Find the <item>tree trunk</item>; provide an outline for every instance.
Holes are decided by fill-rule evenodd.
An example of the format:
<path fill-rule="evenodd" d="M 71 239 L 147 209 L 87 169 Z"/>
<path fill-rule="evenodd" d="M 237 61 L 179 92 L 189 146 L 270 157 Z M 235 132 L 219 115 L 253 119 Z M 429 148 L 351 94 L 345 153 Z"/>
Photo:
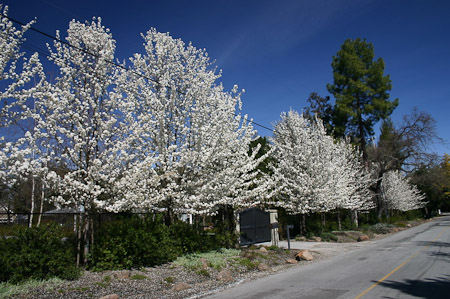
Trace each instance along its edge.
<path fill-rule="evenodd" d="M 306 218 L 305 214 L 301 214 L 301 225 L 303 230 L 303 234 L 306 235 L 307 231 L 306 226 Z"/>
<path fill-rule="evenodd" d="M 85 216 L 83 232 L 84 249 L 83 254 L 83 262 L 84 266 L 87 266 L 88 262 L 89 244 L 89 222 L 90 224 L 89 216 L 87 212 L 85 212 Z"/>
<path fill-rule="evenodd" d="M 80 212 L 77 223 L 77 266 L 79 266 L 81 261 L 81 252 L 82 234 L 82 230 L 84 218 L 82 213 Z"/>
<path fill-rule="evenodd" d="M 340 231 L 342 230 L 341 221 L 341 216 L 339 208 L 337 211 L 338 227 L 339 232 Z"/>
<path fill-rule="evenodd" d="M 35 179 L 33 175 L 32 176 L 32 182 L 31 199 L 31 205 L 29 221 L 29 226 L 31 229 L 33 221 L 33 217 L 35 206 Z"/>
<path fill-rule="evenodd" d="M 377 209 L 378 207 L 377 213 L 377 217 L 378 221 L 380 221 L 382 217 L 383 212 L 385 208 L 384 203 L 381 192 L 382 175 L 380 174 L 379 173 L 379 177 L 376 183 L 376 187 L 375 192 L 377 200 Z"/>
<path fill-rule="evenodd" d="M 8 225 L 12 223 L 11 216 L 11 203 L 10 196 L 8 193 L 7 197 L 8 195 L 7 206 L 7 223 Z"/>
<path fill-rule="evenodd" d="M 358 127 L 360 142 L 360 146 L 362 154 L 363 161 L 366 166 L 367 166 L 368 160 L 366 145 L 365 135 L 364 128 L 364 122 L 361 109 L 361 104 L 360 99 L 358 94 L 357 99 L 357 104 L 358 108 L 357 109 Z"/>
<path fill-rule="evenodd" d="M 321 231 L 323 232 L 325 230 L 326 222 L 326 217 L 325 213 L 321 212 L 320 214 L 321 218 Z"/>
<path fill-rule="evenodd" d="M 44 183 L 42 179 L 41 186 L 41 197 L 39 213 L 38 218 L 37 227 L 41 226 L 40 225 L 43 212 L 44 198 L 45 194 L 44 185 Z"/>
<path fill-rule="evenodd" d="M 303 219 L 302 217 L 303 215 L 302 213 L 299 218 L 300 222 L 299 220 L 299 229 L 300 235 L 304 235 Z"/>
<path fill-rule="evenodd" d="M 234 225 L 235 225 L 233 229 L 233 230 L 236 234 L 237 238 L 236 241 L 236 248 L 239 248 L 240 240 L 240 217 L 239 212 L 237 209 L 233 209 L 233 216 L 232 214 Z"/>
<path fill-rule="evenodd" d="M 165 217 L 164 218 L 164 223 L 165 225 L 170 226 L 172 224 L 173 220 L 173 212 L 171 207 L 170 200 L 167 204 Z"/>
<path fill-rule="evenodd" d="M 225 205 L 224 208 L 224 222 L 222 222 L 226 225 L 224 227 L 226 231 L 233 231 L 235 227 L 234 216 L 234 211 L 232 207 L 228 205 Z"/>
<path fill-rule="evenodd" d="M 90 245 L 91 251 L 94 245 L 94 222 L 93 215 L 91 215 L 90 219 L 89 217 L 90 234 Z"/>
<path fill-rule="evenodd" d="M 358 212 L 357 210 L 353 210 L 352 209 L 351 214 L 352 221 L 355 227 L 357 228 L 359 227 L 358 218 Z"/>

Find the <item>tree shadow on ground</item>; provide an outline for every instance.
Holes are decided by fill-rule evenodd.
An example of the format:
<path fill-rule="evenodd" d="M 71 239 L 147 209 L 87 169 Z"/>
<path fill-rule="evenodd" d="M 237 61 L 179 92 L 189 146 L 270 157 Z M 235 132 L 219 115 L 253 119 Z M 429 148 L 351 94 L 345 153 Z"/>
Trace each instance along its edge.
<path fill-rule="evenodd" d="M 450 226 L 450 218 L 449 220 L 447 216 L 445 220 L 440 220 L 439 222 L 435 222 L 431 225 L 434 227 L 437 226 L 441 226 L 445 227 L 446 226 Z"/>
<path fill-rule="evenodd" d="M 450 247 L 450 243 L 446 242 L 436 241 L 416 241 L 415 244 L 419 246 L 423 246 L 432 248 L 435 247 L 441 247 L 445 248 Z"/>
<path fill-rule="evenodd" d="M 380 283 L 379 285 L 388 288 L 395 289 L 405 294 L 420 298 L 433 299 L 445 299 L 449 298 L 450 282 L 450 275 L 446 275 L 446 277 L 431 278 L 422 280 L 407 280 L 399 282 L 393 281 L 385 281 Z"/>
<path fill-rule="evenodd" d="M 414 242 L 419 246 L 429 247 L 430 248 L 424 252 L 429 255 L 437 258 L 441 260 L 441 261 L 445 261 L 450 262 L 450 253 L 447 248 L 450 248 L 450 243 L 446 242 L 436 241 L 431 242 L 423 241 Z M 450 294 L 449 297 L 450 299 Z"/>

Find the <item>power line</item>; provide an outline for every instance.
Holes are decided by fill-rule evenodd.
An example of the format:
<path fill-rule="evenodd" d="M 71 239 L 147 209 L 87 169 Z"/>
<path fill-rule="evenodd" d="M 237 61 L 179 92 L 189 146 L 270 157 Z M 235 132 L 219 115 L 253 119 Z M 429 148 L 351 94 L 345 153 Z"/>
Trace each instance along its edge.
<path fill-rule="evenodd" d="M 33 31 L 46 37 L 80 51 L 88 55 L 92 56 L 96 58 L 100 58 L 100 56 L 88 51 L 85 49 L 78 47 L 56 37 L 41 30 L 37 29 L 30 25 L 29 29 Z M 155 79 L 150 78 L 129 68 L 125 66 L 110 60 L 104 60 L 105 62 L 129 72 L 130 72 L 142 78 L 146 79 L 166 88 L 172 89 L 172 87 L 163 85 Z M 33 49 L 42 54 L 50 58 L 51 53 L 33 45 L 27 43 L 26 47 L 32 50 Z M 16 23 L 22 26 L 26 26 L 27 24 L 3 14 L 4 13 L 0 13 L 1 16 L 6 18 L 11 21 Z M 274 131 L 273 129 L 266 126 L 258 123 L 252 120 L 248 122 L 265 129 L 273 133 Z M 175 91 L 181 94 L 186 95 L 185 93 L 178 90 Z M 235 116 L 239 115 L 235 113 L 231 113 Z"/>

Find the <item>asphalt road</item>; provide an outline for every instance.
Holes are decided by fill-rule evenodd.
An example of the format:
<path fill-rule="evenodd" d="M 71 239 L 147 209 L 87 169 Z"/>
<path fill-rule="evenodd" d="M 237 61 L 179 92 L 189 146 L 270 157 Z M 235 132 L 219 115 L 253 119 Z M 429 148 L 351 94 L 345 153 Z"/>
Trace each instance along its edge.
<path fill-rule="evenodd" d="M 378 298 L 450 298 L 450 216 L 443 216 L 432 221 L 400 232 L 375 242 L 363 248 L 338 255 L 322 262 L 314 263 L 302 267 L 298 267 L 251 282 L 245 283 L 223 291 L 207 298 L 213 299 L 222 298 L 312 298 L 316 299 L 345 298 L 365 299 Z"/>

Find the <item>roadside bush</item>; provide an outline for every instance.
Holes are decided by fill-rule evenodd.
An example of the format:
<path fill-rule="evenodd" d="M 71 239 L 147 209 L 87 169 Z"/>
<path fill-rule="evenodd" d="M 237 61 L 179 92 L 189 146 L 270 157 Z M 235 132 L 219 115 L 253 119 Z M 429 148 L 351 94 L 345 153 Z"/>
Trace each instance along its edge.
<path fill-rule="evenodd" d="M 177 222 L 169 226 L 163 224 L 160 217 L 154 219 L 150 216 L 143 217 L 131 216 L 125 216 L 118 220 L 104 224 L 97 231 L 95 240 L 95 244 L 91 252 L 91 263 L 90 268 L 97 271 L 119 269 L 127 269 L 158 265 L 172 261 L 184 254 L 208 251 L 218 249 L 223 247 L 227 247 L 237 239 L 235 234 L 207 233 L 183 222 Z"/>
<path fill-rule="evenodd" d="M 341 223 L 342 229 L 343 230 L 351 230 L 356 228 L 353 223 L 350 217 L 346 216 L 348 217 L 342 217 L 344 218 Z M 337 228 L 332 230 L 337 230 L 338 228 L 338 226 L 335 227 Z"/>
<path fill-rule="evenodd" d="M 322 240 L 322 241 L 326 241 L 328 242 L 332 241 L 333 242 L 337 242 L 339 237 L 334 234 L 330 232 L 325 232 L 320 235 L 320 236 Z"/>
<path fill-rule="evenodd" d="M 169 236 L 173 241 L 176 247 L 178 247 L 180 252 L 183 254 L 187 253 L 200 252 L 204 252 L 212 249 L 216 249 L 213 235 L 209 235 L 202 231 L 200 231 L 194 227 L 186 223 L 182 222 L 178 222 L 173 224 L 169 227 Z"/>
<path fill-rule="evenodd" d="M 7 225 L 3 224 L 1 225 L 0 226 L 0 237 L 3 236 L 12 236 L 17 234 L 17 230 L 21 227 L 25 230 L 28 226 L 20 224 L 13 224 Z"/>
<path fill-rule="evenodd" d="M 392 227 L 391 225 L 384 223 L 378 223 L 370 227 L 370 231 L 371 231 L 378 234 L 386 234 L 390 232 L 390 227 Z"/>
<path fill-rule="evenodd" d="M 53 287 L 62 283 L 63 283 L 63 280 L 56 278 L 51 278 L 48 280 L 43 281 L 41 280 L 27 280 L 22 283 L 18 284 L 8 283 L 6 282 L 0 283 L 0 298 L 27 298 L 26 295 L 29 291 L 38 288 L 42 289 L 43 288 Z"/>
<path fill-rule="evenodd" d="M 399 221 L 393 224 L 397 227 L 401 227 L 402 228 L 406 227 L 408 223 L 406 222 L 408 221 Z"/>
<path fill-rule="evenodd" d="M 308 231 L 310 232 L 307 232 L 306 237 L 307 239 L 311 239 L 311 238 L 315 237 L 315 235 L 312 231 Z"/>
<path fill-rule="evenodd" d="M 366 224 L 359 225 L 358 230 L 361 231 L 369 231 L 371 227 L 371 225 L 364 223 Z"/>
<path fill-rule="evenodd" d="M 423 219 L 424 217 L 421 210 L 410 210 L 412 211 L 400 212 L 394 213 L 388 220 L 389 223 L 394 223 L 402 221 L 410 221 L 419 219 Z"/>
<path fill-rule="evenodd" d="M 80 271 L 76 266 L 76 256 L 73 236 L 66 238 L 67 236 L 57 224 L 47 224 L 37 228 L 29 228 L 19 227 L 13 235 L 7 238 L 3 237 L 0 240 L 0 281 L 5 282 L 16 283 L 30 279 L 42 280 L 57 277 L 64 279 L 75 279 L 79 276 Z"/>
<path fill-rule="evenodd" d="M 238 257 L 242 251 L 235 249 L 220 249 L 216 251 L 212 251 L 204 253 L 192 254 L 185 255 L 177 258 L 174 262 L 177 265 L 183 266 L 190 269 L 200 269 L 205 261 L 208 266 L 219 270 L 227 265 L 227 264 L 230 259 Z"/>
<path fill-rule="evenodd" d="M 209 250 L 213 249 L 226 248 L 234 248 L 236 247 L 238 243 L 239 235 L 237 232 L 233 231 L 226 230 L 220 229 L 213 229 L 211 232 L 213 235 L 211 239 L 212 245 Z"/>
<path fill-rule="evenodd" d="M 149 217 L 142 218 L 136 217 L 122 217 L 124 218 L 104 224 L 97 232 L 94 246 L 91 252 L 91 269 L 95 270 L 118 269 L 129 269 L 133 267 L 152 266 L 161 264 L 174 259 L 181 251 L 170 237 L 169 231 L 168 227 L 153 220 Z"/>

